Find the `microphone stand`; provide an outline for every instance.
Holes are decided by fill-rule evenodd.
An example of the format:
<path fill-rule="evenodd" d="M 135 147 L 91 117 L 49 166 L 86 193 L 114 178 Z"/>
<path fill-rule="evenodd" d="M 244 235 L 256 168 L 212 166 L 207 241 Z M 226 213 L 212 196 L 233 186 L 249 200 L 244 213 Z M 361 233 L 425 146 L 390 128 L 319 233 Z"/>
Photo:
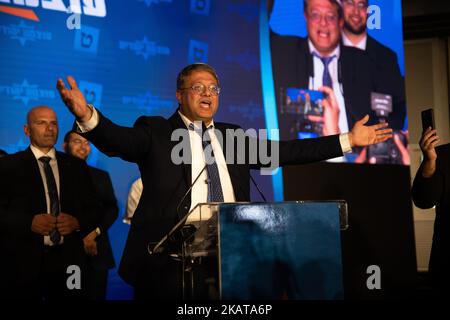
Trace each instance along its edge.
<path fill-rule="evenodd" d="M 151 251 L 149 247 L 150 244 L 148 244 L 147 248 L 150 255 L 161 252 L 165 249 L 162 246 L 168 239 L 184 225 L 187 219 L 191 212 L 190 211 L 185 215 L 184 215 L 174 227 L 155 245 Z M 176 211 L 179 212 L 179 209 L 181 205 L 187 196 L 191 191 L 193 187 L 207 167 L 207 165 L 205 165 L 196 178 L 184 195 L 177 206 Z"/>

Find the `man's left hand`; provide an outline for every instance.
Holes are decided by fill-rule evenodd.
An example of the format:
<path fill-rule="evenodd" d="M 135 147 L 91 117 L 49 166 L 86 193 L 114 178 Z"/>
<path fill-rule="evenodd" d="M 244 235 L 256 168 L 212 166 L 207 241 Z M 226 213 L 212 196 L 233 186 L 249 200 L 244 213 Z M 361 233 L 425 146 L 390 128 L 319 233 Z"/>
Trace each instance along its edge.
<path fill-rule="evenodd" d="M 94 256 L 98 254 L 97 247 L 97 243 L 95 240 L 97 236 L 97 233 L 94 231 L 93 231 L 87 235 L 87 236 L 83 238 L 84 249 L 87 255 Z"/>
<path fill-rule="evenodd" d="M 387 123 L 380 123 L 375 125 L 369 126 L 364 126 L 369 120 L 369 115 L 367 115 L 360 120 L 356 122 L 353 128 L 349 134 L 349 136 L 351 147 L 362 147 L 383 142 L 393 137 L 393 130 L 389 128 Z"/>
<path fill-rule="evenodd" d="M 68 214 L 64 213 L 60 213 L 57 217 L 57 221 L 56 226 L 59 232 L 62 236 L 68 235 L 74 231 L 79 229 L 79 224 L 78 220 L 74 217 Z"/>

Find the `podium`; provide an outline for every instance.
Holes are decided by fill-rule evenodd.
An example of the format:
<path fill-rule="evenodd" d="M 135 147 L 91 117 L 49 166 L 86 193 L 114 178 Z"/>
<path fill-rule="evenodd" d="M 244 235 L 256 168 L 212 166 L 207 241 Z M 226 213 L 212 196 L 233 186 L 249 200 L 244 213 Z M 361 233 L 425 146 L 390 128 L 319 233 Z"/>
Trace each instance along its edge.
<path fill-rule="evenodd" d="M 236 299 L 240 300 L 259 299 L 330 300 L 342 300 L 344 296 L 340 231 L 348 228 L 347 206 L 344 201 L 310 202 L 300 202 L 266 203 L 207 203 L 197 205 L 173 230 L 188 226 L 195 231 L 183 240 L 181 257 L 183 264 L 183 290 L 185 299 Z"/>

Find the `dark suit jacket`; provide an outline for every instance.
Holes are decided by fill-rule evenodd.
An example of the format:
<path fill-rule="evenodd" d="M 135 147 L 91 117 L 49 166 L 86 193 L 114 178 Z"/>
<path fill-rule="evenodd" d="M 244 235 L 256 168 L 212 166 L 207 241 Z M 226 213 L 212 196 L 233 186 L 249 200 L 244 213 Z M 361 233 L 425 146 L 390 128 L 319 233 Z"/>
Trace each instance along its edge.
<path fill-rule="evenodd" d="M 191 184 L 191 166 L 187 164 L 175 165 L 171 159 L 172 148 L 180 142 L 171 140 L 172 132 L 177 129 L 187 129 L 177 111 L 168 120 L 161 117 L 140 117 L 132 128 L 117 126 L 108 119 L 100 115 L 100 121 L 96 128 L 85 135 L 101 151 L 111 156 L 118 156 L 127 161 L 138 163 L 144 187 L 139 204 L 136 210 L 120 265 L 119 272 L 121 277 L 127 282 L 135 286 L 147 274 L 161 274 L 164 270 L 164 261 L 156 256 L 149 256 L 147 248 L 148 243 L 158 241 L 174 226 L 178 219 L 186 214 L 190 207 L 190 196 L 185 197 L 184 203 L 179 203 Z M 331 136 L 312 141 L 307 140 L 284 142 L 279 143 L 281 165 L 296 164 L 318 161 L 343 155 L 338 136 Z M 236 201 L 250 201 L 250 181 L 249 177 L 251 168 L 258 168 L 260 164 L 238 164 L 228 164 L 228 169 L 235 195 Z M 225 129 L 238 129 L 235 125 L 215 122 L 215 127 L 226 137 Z M 177 212 L 178 204 L 181 209 Z"/>
<path fill-rule="evenodd" d="M 376 115 L 371 109 L 371 92 L 376 92 L 389 94 L 390 92 L 386 86 L 382 84 L 381 76 L 375 76 L 377 67 L 364 51 L 351 47 L 341 46 L 339 63 L 340 77 L 342 85 L 349 128 L 350 129 L 354 126 L 355 122 L 363 118 L 366 114 L 370 115 L 369 124 L 374 124 L 378 122 Z M 280 88 L 286 88 L 290 87 L 304 89 L 309 88 L 309 78 L 314 76 L 314 69 L 313 58 L 309 51 L 308 40 L 304 38 L 289 36 L 280 36 L 271 32 L 271 44 L 272 64 L 274 79 L 275 90 L 278 104 L 280 100 Z M 404 110 L 396 110 L 388 119 L 391 127 L 395 129 L 403 129 Z M 295 115 L 279 114 L 280 123 L 288 124 L 294 122 Z M 280 125 L 280 129 L 283 139 L 289 137 L 293 138 L 286 125 Z"/>
<path fill-rule="evenodd" d="M 34 215 L 48 212 L 47 208 L 44 187 L 38 165 L 30 148 L 24 151 L 0 159 L 0 233 L 2 237 L 2 246 L 6 253 L 6 258 L 2 260 L 2 284 L 7 280 L 9 284 L 16 288 L 34 286 L 38 280 L 40 272 L 44 249 L 44 237 L 31 231 L 31 225 Z M 85 260 L 82 238 L 97 224 L 95 213 L 90 212 L 95 204 L 92 198 L 92 186 L 87 167 L 83 161 L 56 151 L 60 181 L 60 199 L 61 211 L 77 218 L 80 225 L 80 232 L 74 232 L 64 237 L 64 242 L 61 246 L 63 258 L 60 266 L 68 266 L 74 264 L 83 267 Z"/>
<path fill-rule="evenodd" d="M 421 173 L 421 166 L 417 172 L 413 183 L 412 192 L 413 201 L 417 207 L 425 209 L 436 206 L 436 217 L 434 227 L 433 241 L 429 265 L 429 272 L 431 273 L 434 284 L 444 288 L 448 291 L 448 285 L 450 285 L 450 278 L 449 274 L 450 266 L 450 143 L 436 148 L 437 154 L 438 155 L 436 172 L 431 178 L 424 178 Z"/>
<path fill-rule="evenodd" d="M 93 184 L 95 194 L 95 198 L 98 202 L 98 209 L 97 216 L 99 220 L 99 227 L 102 233 L 96 238 L 98 255 L 90 258 L 93 266 L 98 269 L 109 269 L 115 267 L 115 262 L 108 234 L 108 230 L 115 221 L 118 215 L 118 209 L 117 202 L 111 180 L 109 174 L 105 171 L 89 166 L 89 170 Z"/>
<path fill-rule="evenodd" d="M 394 113 L 390 116 L 391 125 L 394 129 L 399 130 L 403 128 L 406 115 L 406 108 L 405 85 L 404 78 L 401 74 L 396 53 L 370 36 L 367 37 L 366 53 L 375 67 L 375 76 L 377 76 L 376 85 L 377 92 L 389 94 L 393 96 L 393 107 Z"/>

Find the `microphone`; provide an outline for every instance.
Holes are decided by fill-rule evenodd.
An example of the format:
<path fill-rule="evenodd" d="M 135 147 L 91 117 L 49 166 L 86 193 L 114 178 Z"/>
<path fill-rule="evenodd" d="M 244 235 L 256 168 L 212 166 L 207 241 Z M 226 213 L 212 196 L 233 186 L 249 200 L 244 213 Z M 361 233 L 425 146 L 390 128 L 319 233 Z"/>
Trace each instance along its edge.
<path fill-rule="evenodd" d="M 268 202 L 267 201 L 264 195 L 260 189 L 259 188 L 256 182 L 253 178 L 251 174 L 251 172 L 249 175 L 251 180 L 256 188 L 260 195 L 264 201 L 264 202 Z"/>
<path fill-rule="evenodd" d="M 160 253 L 165 249 L 161 246 L 169 239 L 173 239 L 173 235 L 181 228 L 182 228 L 187 219 L 190 212 L 189 212 L 181 218 L 179 211 L 181 205 L 192 190 L 193 187 L 196 183 L 207 167 L 207 165 L 205 165 L 188 189 L 179 202 L 176 208 L 176 212 L 179 219 L 178 223 L 155 245 L 151 251 L 150 247 L 151 243 L 150 242 L 147 246 L 148 253 L 151 255 L 155 253 Z M 180 230 L 183 239 L 184 235 L 183 229 Z"/>
<path fill-rule="evenodd" d="M 186 192 L 183 196 L 182 198 L 178 204 L 176 210 L 178 218 L 180 218 L 179 214 L 179 210 L 181 205 L 184 201 L 187 196 L 191 191 L 193 187 L 196 183 L 197 181 L 200 177 L 207 167 L 207 163 L 202 169 L 195 179 Z"/>

